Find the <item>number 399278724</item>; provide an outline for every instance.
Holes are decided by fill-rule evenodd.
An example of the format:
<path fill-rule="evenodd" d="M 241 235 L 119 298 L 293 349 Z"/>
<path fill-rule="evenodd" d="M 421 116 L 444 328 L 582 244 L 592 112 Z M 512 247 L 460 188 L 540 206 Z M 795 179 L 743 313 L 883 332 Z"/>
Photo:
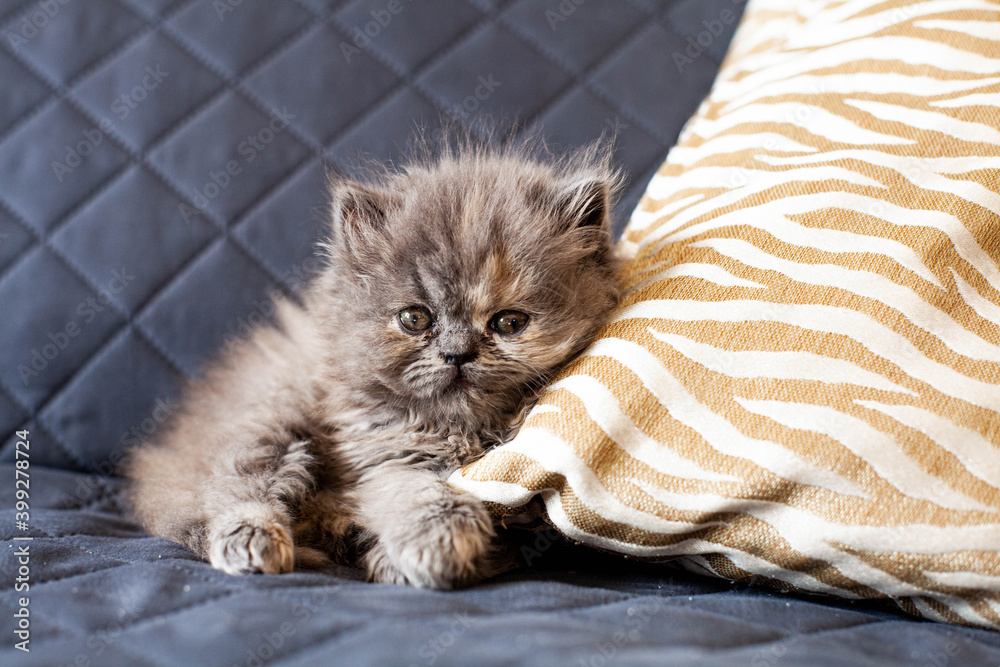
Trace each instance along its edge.
<path fill-rule="evenodd" d="M 30 444 L 28 438 L 28 431 L 17 431 L 17 440 L 15 446 L 15 497 L 16 501 L 15 508 L 16 512 L 15 519 L 18 529 L 27 530 L 30 516 L 29 497 L 30 483 L 29 464 L 29 452 Z"/>

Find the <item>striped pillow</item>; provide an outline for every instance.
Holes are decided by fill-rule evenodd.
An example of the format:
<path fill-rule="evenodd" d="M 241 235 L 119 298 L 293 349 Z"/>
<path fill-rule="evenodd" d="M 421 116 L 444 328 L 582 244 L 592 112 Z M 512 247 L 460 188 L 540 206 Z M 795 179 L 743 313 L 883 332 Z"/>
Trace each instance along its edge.
<path fill-rule="evenodd" d="M 524 514 L 531 499 L 540 497 L 548 518 L 566 536 L 597 547 L 647 558 L 681 557 L 685 565 L 731 579 L 764 576 L 778 586 L 855 598 L 893 598 L 905 610 L 931 619 L 1000 628 L 1000 95 L 1000 4 L 973 0 L 942 2 L 753 0 L 713 90 L 651 183 L 624 236 L 626 298 L 596 343 L 551 386 L 514 440 L 456 474 L 451 481 L 493 505 L 501 516 Z"/>

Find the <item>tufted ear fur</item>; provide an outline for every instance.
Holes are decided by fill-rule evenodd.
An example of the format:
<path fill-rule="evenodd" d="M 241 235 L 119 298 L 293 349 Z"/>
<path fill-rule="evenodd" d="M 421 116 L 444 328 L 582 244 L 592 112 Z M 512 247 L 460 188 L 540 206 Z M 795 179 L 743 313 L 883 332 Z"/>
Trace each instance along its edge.
<path fill-rule="evenodd" d="M 368 246 L 383 231 L 390 211 L 394 206 L 394 197 L 380 188 L 348 180 L 343 180 L 332 184 L 332 209 L 331 214 L 334 237 L 346 250 L 355 251 L 362 246 Z"/>
<path fill-rule="evenodd" d="M 606 232 L 610 226 L 611 195 L 615 186 L 613 178 L 598 176 L 582 176 L 567 181 L 558 194 L 556 200 L 557 213 L 569 230 L 589 227 Z"/>

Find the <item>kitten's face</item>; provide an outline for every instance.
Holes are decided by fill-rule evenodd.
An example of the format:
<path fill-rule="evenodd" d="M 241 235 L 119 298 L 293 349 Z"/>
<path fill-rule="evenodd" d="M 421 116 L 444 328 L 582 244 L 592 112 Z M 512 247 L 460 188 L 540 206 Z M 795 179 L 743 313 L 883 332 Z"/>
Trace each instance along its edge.
<path fill-rule="evenodd" d="M 541 244 L 526 256 L 506 250 L 503 243 L 490 243 L 487 230 L 473 229 L 473 234 L 484 239 L 463 248 L 431 240 L 413 239 L 418 257 L 394 265 L 395 279 L 388 290 L 381 291 L 380 308 L 373 316 L 381 321 L 379 349 L 386 354 L 374 360 L 375 374 L 398 395 L 416 398 L 421 407 L 450 417 L 460 415 L 466 420 L 513 407 L 513 401 L 582 346 L 604 319 L 603 306 L 584 303 L 572 293 L 578 288 L 572 272 L 563 272 L 544 257 L 548 245 Z M 456 261 L 455 255 L 465 256 L 466 261 Z"/>
<path fill-rule="evenodd" d="M 612 185 L 606 178 L 575 174 L 559 176 L 546 167 L 497 159 L 471 165 L 460 161 L 429 169 L 412 171 L 382 192 L 355 189 L 340 200 L 345 205 L 339 246 L 344 250 L 333 258 L 345 271 L 338 272 L 351 314 L 358 374 L 367 377 L 366 390 L 391 404 L 397 404 L 430 423 L 444 421 L 470 428 L 497 427 L 558 367 L 590 341 L 617 300 L 607 224 L 608 194 Z"/>

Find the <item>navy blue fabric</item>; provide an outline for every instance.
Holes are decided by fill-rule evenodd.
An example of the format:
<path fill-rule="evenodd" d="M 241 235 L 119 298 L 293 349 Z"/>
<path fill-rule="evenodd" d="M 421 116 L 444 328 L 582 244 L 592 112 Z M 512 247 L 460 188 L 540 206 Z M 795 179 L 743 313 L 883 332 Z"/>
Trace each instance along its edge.
<path fill-rule="evenodd" d="M 148 536 L 122 514 L 118 480 L 42 468 L 33 471 L 32 529 L 17 532 L 9 512 L 2 515 L 1 536 L 31 535 L 31 656 L 13 649 L 12 614 L 15 594 L 4 591 L 0 664 L 151 665 L 155 666 L 369 664 L 377 665 L 524 664 L 601 666 L 615 664 L 682 665 L 930 665 L 935 666 L 1000 664 L 1000 634 L 913 620 L 880 604 L 785 596 L 760 587 L 736 588 L 725 582 L 551 542 L 545 535 L 521 548 L 531 567 L 466 590 L 441 592 L 363 583 L 358 571 L 346 568 L 282 575 L 234 577 L 215 570 L 176 544 Z M 0 559 L 5 579 L 13 581 L 16 564 L 7 548 Z M 1 500 L 7 508 L 14 503 L 13 493 L 6 484 Z M 0 464 L 2 479 L 13 479 L 13 466 Z"/>
<path fill-rule="evenodd" d="M 418 125 L 433 130 L 443 116 L 480 132 L 488 119 L 518 120 L 545 135 L 556 149 L 578 146 L 614 129 L 618 134 L 617 160 L 628 175 L 627 190 L 616 212 L 620 230 L 649 178 L 710 86 L 743 6 L 739 0 L 284 0 L 0 0 L 0 460 L 4 587 L 0 663 L 97 665 L 430 664 L 519 662 L 600 665 L 610 662 L 708 664 L 870 664 L 908 660 L 937 665 L 1000 661 L 1000 641 L 991 633 L 917 622 L 882 607 L 782 596 L 531 538 L 523 555 L 531 567 L 469 590 L 449 593 L 364 584 L 356 570 L 236 578 L 219 573 L 174 544 L 144 535 L 123 511 L 115 467 L 126 451 L 157 430 L 174 409 L 178 386 L 230 339 L 270 316 L 275 295 L 295 295 L 316 267 L 314 244 L 324 233 L 323 161 L 350 172 L 364 155 L 387 161 L 399 156 Z M 13 536 L 30 540 L 31 654 L 14 649 L 17 563 Z M 15 430 L 30 431 L 30 520 L 24 530 L 15 524 Z"/>

